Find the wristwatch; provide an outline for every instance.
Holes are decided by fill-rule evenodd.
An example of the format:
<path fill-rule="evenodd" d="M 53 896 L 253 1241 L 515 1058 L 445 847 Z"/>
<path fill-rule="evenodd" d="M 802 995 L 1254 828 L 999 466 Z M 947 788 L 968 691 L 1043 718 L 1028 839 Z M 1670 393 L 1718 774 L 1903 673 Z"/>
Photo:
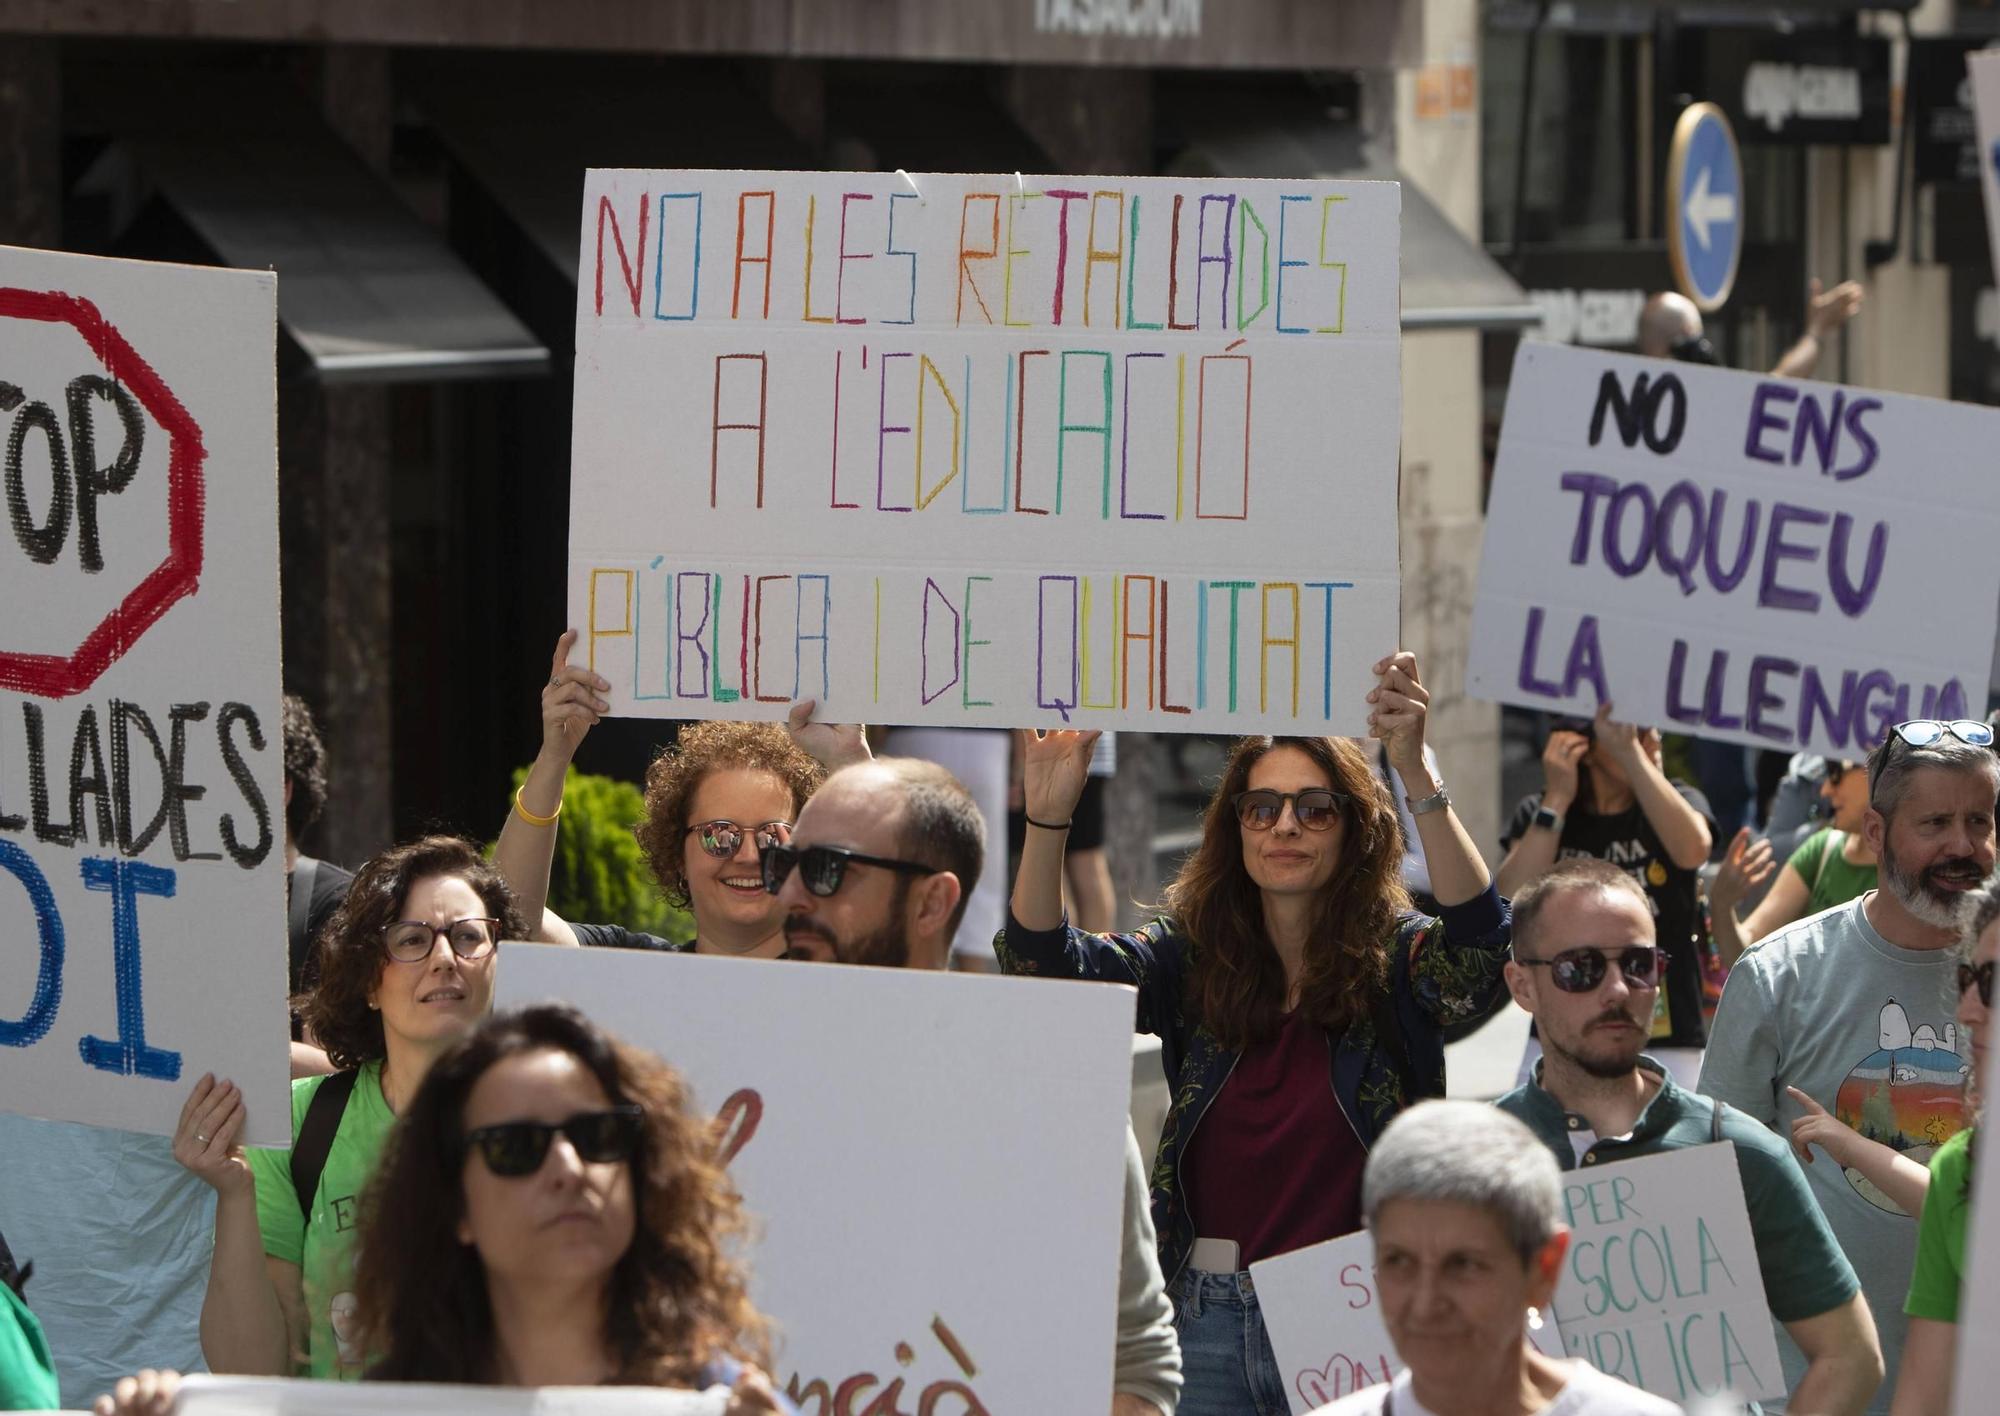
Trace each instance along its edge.
<path fill-rule="evenodd" d="M 1560 833 L 1564 822 L 1563 814 L 1543 805 L 1538 809 L 1533 818 L 1532 826 Z"/>
<path fill-rule="evenodd" d="M 1412 816 L 1419 816 L 1444 809 L 1450 805 L 1450 798 L 1443 782 L 1439 781 L 1436 792 L 1421 799 L 1412 799 L 1405 795 L 1405 804 Z"/>

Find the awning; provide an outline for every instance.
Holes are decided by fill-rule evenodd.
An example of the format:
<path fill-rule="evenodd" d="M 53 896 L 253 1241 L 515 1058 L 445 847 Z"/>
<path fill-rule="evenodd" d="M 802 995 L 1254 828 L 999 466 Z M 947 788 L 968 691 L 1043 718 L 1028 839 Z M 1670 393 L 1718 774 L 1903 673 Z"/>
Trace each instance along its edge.
<path fill-rule="evenodd" d="M 1399 180 L 1402 184 L 1401 292 L 1403 329 L 1410 332 L 1458 329 L 1528 329 L 1540 324 L 1541 314 L 1520 285 L 1395 166 L 1373 157 L 1354 125 L 1334 122 L 1303 96 L 1279 95 L 1262 105 L 1221 102 L 1188 120 L 1188 131 L 1198 136 L 1168 169 L 1176 175 L 1257 178 L 1338 178 Z"/>
<path fill-rule="evenodd" d="M 1797 27 L 1847 22 L 1860 10 L 1914 10 L 1921 0 L 1487 0 L 1486 23 L 1494 30 L 1545 29 L 1588 34 L 1653 34 L 1663 14 L 1679 24 L 1693 26 L 1733 26 L 1784 31 Z"/>
<path fill-rule="evenodd" d="M 134 160 L 140 171 L 227 266 L 277 271 L 279 323 L 322 382 L 372 383 L 545 375 L 551 367 L 547 350 L 362 160 L 341 142 L 295 92 L 265 75 L 219 72 L 165 86 L 157 75 L 121 70 L 73 85 L 71 96 L 85 121 L 101 123 Z"/>

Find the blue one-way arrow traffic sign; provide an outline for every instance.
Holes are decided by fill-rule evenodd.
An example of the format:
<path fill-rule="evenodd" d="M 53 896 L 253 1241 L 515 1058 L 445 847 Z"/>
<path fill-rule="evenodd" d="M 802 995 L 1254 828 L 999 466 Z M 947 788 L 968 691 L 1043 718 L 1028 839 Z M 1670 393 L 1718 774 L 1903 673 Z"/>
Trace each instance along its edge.
<path fill-rule="evenodd" d="M 1725 304 L 1733 286 L 1743 243 L 1743 181 L 1739 150 L 1725 114 L 1716 105 L 1706 102 L 1690 105 L 1679 118 L 1673 138 L 1668 177 L 1669 254 L 1678 288 L 1703 311 L 1713 311 Z"/>

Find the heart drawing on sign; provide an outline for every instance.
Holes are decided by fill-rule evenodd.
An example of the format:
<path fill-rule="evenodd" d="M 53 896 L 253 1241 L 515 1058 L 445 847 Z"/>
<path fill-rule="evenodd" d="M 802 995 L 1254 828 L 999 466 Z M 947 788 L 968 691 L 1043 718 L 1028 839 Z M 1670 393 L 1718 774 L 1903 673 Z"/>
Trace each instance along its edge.
<path fill-rule="evenodd" d="M 1380 1359 L 1381 1375 L 1377 1376 L 1366 1363 L 1357 1361 L 1344 1354 L 1335 1354 L 1322 1369 L 1307 1369 L 1296 1375 L 1295 1385 L 1301 1397 L 1312 1407 L 1323 1405 L 1371 1385 L 1391 1379 L 1390 1365 L 1386 1356 Z"/>
<path fill-rule="evenodd" d="M 717 1114 L 716 1125 L 722 1163 L 727 1166 L 756 1133 L 763 1114 L 763 1102 L 758 1091 L 746 1088 L 737 1091 L 727 1099 Z"/>

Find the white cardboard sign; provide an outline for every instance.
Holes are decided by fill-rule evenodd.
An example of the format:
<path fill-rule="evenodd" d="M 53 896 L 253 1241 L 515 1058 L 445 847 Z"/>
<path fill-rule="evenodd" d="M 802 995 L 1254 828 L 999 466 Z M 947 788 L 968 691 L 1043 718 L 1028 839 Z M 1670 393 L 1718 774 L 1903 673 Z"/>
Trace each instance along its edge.
<path fill-rule="evenodd" d="M 1080 726 L 1202 732 L 1360 732 L 1371 665 L 1398 642 L 1399 188 L 1388 182 L 602 170 L 588 173 L 581 230 L 568 602 L 584 660 L 610 680 L 615 714 L 780 719 L 792 698 L 815 697 L 830 716 L 895 724 Z"/>
<path fill-rule="evenodd" d="M 0 248 L 0 447 L 6 463 L 0 566 L 0 936 L 0 1109 L 170 1135 L 191 1084 L 206 1071 L 235 1080 L 247 1096 L 251 1143 L 289 1143 L 276 478 L 275 276 Z"/>
<path fill-rule="evenodd" d="M 1253 1280 L 1294 1416 L 1302 1415 L 1368 1386 L 1389 1381 L 1406 1366 L 1396 1354 L 1381 1313 L 1375 1281 L 1372 1236 L 1364 1231 L 1252 1264 Z M 1553 1357 L 1566 1356 L 1559 1329 L 1550 1316 L 1527 1334 L 1540 1350 Z"/>
<path fill-rule="evenodd" d="M 884 1410 L 1103 1411 L 1111 1404 L 1134 995 L 1129 988 L 919 972 L 507 944 L 499 968 L 499 1001 L 504 1007 L 561 998 L 631 1042 L 655 1049 L 689 1079 L 700 1106 L 727 1118 L 732 1170 L 756 1223 L 752 1298 L 782 1329 L 775 1378 L 807 1412 L 860 1411 L 880 1397 Z"/>
<path fill-rule="evenodd" d="M 1981 1163 L 1973 1165 L 1972 1194 L 1964 1252 L 1965 1266 L 1960 1290 L 1953 1395 L 1954 1416 L 1988 1416 L 1995 1392 L 2000 1390 L 2000 1345 L 1988 1340 L 1966 1340 L 1968 1334 L 1989 1335 L 2000 1329 L 2000 1166 Z M 2000 1049 L 1990 1049 L 1979 1095 L 1988 1099 L 2000 1094 Z"/>
<path fill-rule="evenodd" d="M 432 1416 L 725 1416 L 731 1394 L 721 1387 L 702 1393 L 627 1387 L 517 1388 L 421 1383 L 366 1383 L 226 1377 L 199 1375 L 185 1378 L 173 1408 L 176 1416 Z"/>
<path fill-rule="evenodd" d="M 2000 50 L 1989 50 L 1969 54 L 1968 63 L 1973 87 L 1979 145 L 1981 179 L 1995 270 L 1996 283 L 2000 283 Z"/>
<path fill-rule="evenodd" d="M 1608 700 L 1621 720 L 1777 749 L 1861 757 L 1893 723 L 1914 717 L 1965 717 L 1982 709 L 2000 600 L 2000 480 L 1990 476 L 2000 410 L 1531 342 L 1517 352 L 1487 522 L 1468 673 L 1470 693 L 1489 700 L 1588 716 Z"/>

